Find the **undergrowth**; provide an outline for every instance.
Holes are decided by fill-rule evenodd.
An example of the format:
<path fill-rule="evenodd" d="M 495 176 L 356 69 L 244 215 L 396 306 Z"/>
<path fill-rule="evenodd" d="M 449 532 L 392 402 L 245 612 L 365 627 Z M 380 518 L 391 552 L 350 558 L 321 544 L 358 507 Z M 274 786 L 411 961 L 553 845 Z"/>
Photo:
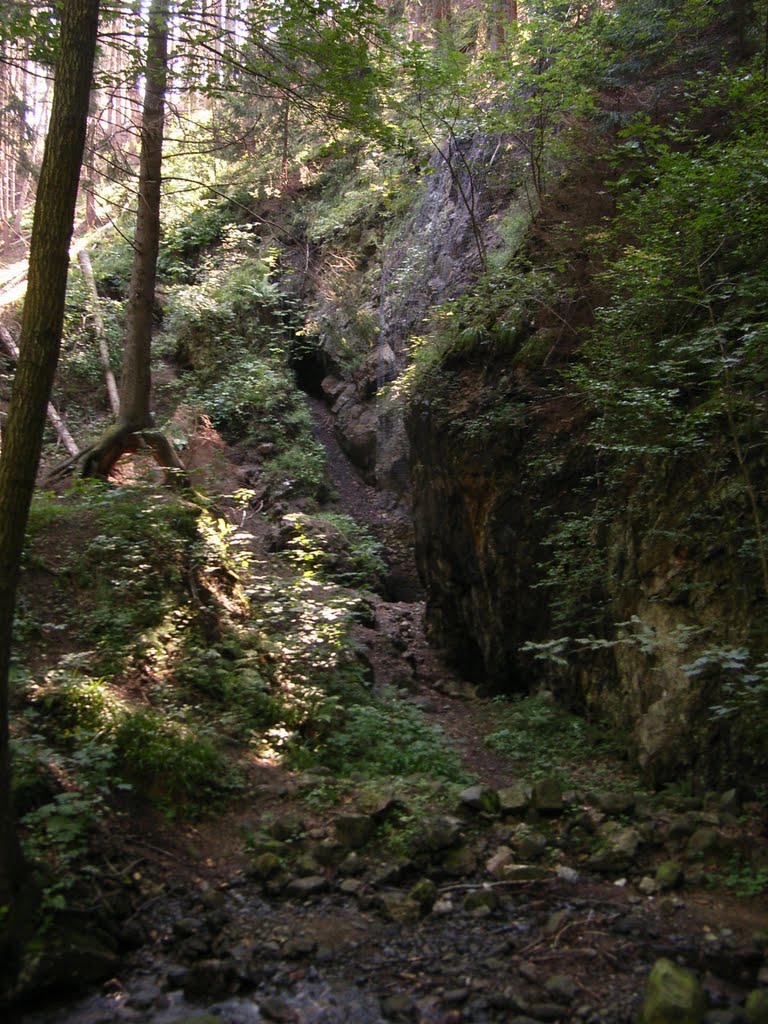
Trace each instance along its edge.
<path fill-rule="evenodd" d="M 139 804 L 150 801 L 168 818 L 198 816 L 221 810 L 248 783 L 247 765 L 256 756 L 296 769 L 327 768 L 341 779 L 429 777 L 457 781 L 462 777 L 458 757 L 442 735 L 428 725 L 419 711 L 391 695 L 373 695 L 366 663 L 359 657 L 353 627 L 372 618 L 371 595 L 348 587 L 370 582 L 381 569 L 376 543 L 345 517 L 330 515 L 317 520 L 345 539 L 349 568 L 340 587 L 331 573 L 250 565 L 236 532 L 199 494 L 195 502 L 145 486 L 118 487 L 81 483 L 66 494 L 39 494 L 31 516 L 14 673 L 14 748 L 16 797 L 27 849 L 40 866 L 47 905 L 55 911 L 75 899 L 118 825 L 121 793 Z M 321 534 L 313 540 L 314 557 L 324 560 Z"/>
<path fill-rule="evenodd" d="M 463 781 L 465 777 L 458 752 L 448 744 L 441 730 L 426 723 L 423 713 L 409 704 L 392 697 L 388 699 L 380 698 L 369 704 L 358 704 L 347 709 L 340 729 L 327 738 L 319 755 L 319 761 L 343 777 L 356 772 L 364 777 L 427 776 L 433 779 L 451 782 Z"/>
<path fill-rule="evenodd" d="M 506 755 L 517 764 L 525 777 L 533 779 L 552 777 L 570 783 L 577 779 L 582 769 L 589 767 L 594 778 L 595 769 L 594 756 L 597 749 L 607 758 L 610 753 L 610 744 L 602 733 L 593 728 L 582 718 L 567 712 L 556 704 L 548 694 L 526 697 L 496 698 L 497 725 L 485 738 L 488 746 Z"/>

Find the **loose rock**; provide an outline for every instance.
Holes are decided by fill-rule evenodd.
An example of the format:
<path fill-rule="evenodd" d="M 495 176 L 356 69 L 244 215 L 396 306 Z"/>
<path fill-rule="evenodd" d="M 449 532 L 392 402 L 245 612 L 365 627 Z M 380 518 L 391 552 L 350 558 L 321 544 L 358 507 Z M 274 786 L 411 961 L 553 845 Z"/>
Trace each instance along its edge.
<path fill-rule="evenodd" d="M 662 959 L 657 961 L 652 970 L 649 980 L 640 1020 L 642 1024 L 701 1024 L 704 1018 L 705 1008 L 705 995 L 694 973 L 678 966 L 668 959 Z"/>
<path fill-rule="evenodd" d="M 751 991 L 747 999 L 745 1010 L 745 1016 L 746 1024 L 768 1024 L 768 988 L 761 988 Z"/>

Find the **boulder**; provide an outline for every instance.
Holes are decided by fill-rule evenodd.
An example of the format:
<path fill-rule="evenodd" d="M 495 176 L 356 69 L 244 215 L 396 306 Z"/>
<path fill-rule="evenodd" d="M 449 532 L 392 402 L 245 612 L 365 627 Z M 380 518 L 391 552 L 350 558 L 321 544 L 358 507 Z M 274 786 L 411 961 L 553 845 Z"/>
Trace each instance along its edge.
<path fill-rule="evenodd" d="M 322 876 L 306 876 L 291 879 L 288 883 L 286 889 L 287 895 L 298 897 L 306 897 L 314 895 L 324 891 L 328 888 L 328 881 Z"/>
<path fill-rule="evenodd" d="M 746 1024 L 768 1024 L 768 988 L 760 988 L 752 991 L 748 996 L 745 1008 L 745 1016 Z"/>
<path fill-rule="evenodd" d="M 667 838 L 671 840 L 686 839 L 693 835 L 698 825 L 698 815 L 692 812 L 674 816 L 670 821 L 667 830 Z"/>
<path fill-rule="evenodd" d="M 376 821 L 371 815 L 345 814 L 337 817 L 334 822 L 335 833 L 337 842 L 343 847 L 350 849 L 358 849 L 364 846 L 372 837 L 376 828 Z"/>
<path fill-rule="evenodd" d="M 697 829 L 690 837 L 686 846 L 686 857 L 692 860 L 698 860 L 715 854 L 721 849 L 721 836 L 715 828 L 706 826 Z"/>
<path fill-rule="evenodd" d="M 505 870 L 507 866 L 515 862 L 515 855 L 509 846 L 500 846 L 486 863 L 486 871 L 495 878 L 503 878 L 505 874 Z"/>
<path fill-rule="evenodd" d="M 464 898 L 463 904 L 464 910 L 471 913 L 475 913 L 479 911 L 492 911 L 498 906 L 499 900 L 497 894 L 491 889 L 480 889 L 468 892 Z"/>
<path fill-rule="evenodd" d="M 473 874 L 477 869 L 477 859 L 473 849 L 465 844 L 448 850 L 441 858 L 440 865 L 442 872 L 448 877 L 463 877 Z"/>
<path fill-rule="evenodd" d="M 541 833 L 524 828 L 523 827 L 513 839 L 514 848 L 518 856 L 524 861 L 534 861 L 540 859 L 546 851 L 548 846 L 548 839 Z"/>
<path fill-rule="evenodd" d="M 678 966 L 668 959 L 660 959 L 655 963 L 650 975 L 640 1019 L 640 1024 L 701 1024 L 704 1019 L 706 1004 L 704 992 L 696 976 L 688 970 Z"/>
<path fill-rule="evenodd" d="M 383 891 L 374 897 L 373 904 L 384 916 L 393 922 L 402 924 L 415 923 L 422 915 L 422 909 L 420 904 L 401 891 Z"/>
<path fill-rule="evenodd" d="M 417 903 L 422 913 L 426 914 L 430 912 L 438 897 L 438 891 L 436 885 L 429 879 L 423 878 L 410 889 L 407 895 L 408 899 Z"/>
<path fill-rule="evenodd" d="M 454 845 L 460 837 L 461 825 L 460 821 L 454 817 L 446 815 L 438 815 L 424 820 L 418 843 L 421 850 L 428 853 L 435 852 L 448 848 Z"/>
<path fill-rule="evenodd" d="M 480 813 L 491 815 L 499 814 L 500 804 L 498 793 L 490 787 L 480 785 L 475 785 L 464 790 L 457 796 L 462 807 Z"/>
<path fill-rule="evenodd" d="M 669 860 L 664 862 L 658 866 L 655 876 L 655 881 L 661 891 L 666 891 L 677 888 L 683 883 L 684 877 L 683 869 L 678 862 Z"/>
<path fill-rule="evenodd" d="M 635 805 L 635 799 L 634 795 L 624 792 L 616 792 L 608 791 L 597 793 L 594 798 L 595 805 L 603 812 L 612 815 L 619 815 L 631 813 L 634 809 Z"/>
<path fill-rule="evenodd" d="M 578 992 L 577 985 L 571 977 L 561 974 L 556 974 L 549 977 L 546 981 L 544 987 L 548 994 L 555 1002 L 567 1005 L 573 1002 Z"/>
<path fill-rule="evenodd" d="M 530 806 L 532 795 L 532 789 L 530 785 L 524 782 L 519 782 L 508 787 L 503 788 L 498 791 L 499 807 L 502 814 L 517 814 L 522 813 Z"/>
<path fill-rule="evenodd" d="M 312 850 L 312 855 L 314 859 L 318 863 L 324 867 L 333 867 L 344 861 L 346 857 L 353 856 L 341 842 L 328 838 L 324 838 L 319 843 L 315 844 Z"/>
<path fill-rule="evenodd" d="M 601 841 L 599 847 L 590 857 L 587 862 L 587 866 L 592 870 L 602 872 L 624 871 L 633 864 L 641 839 L 637 830 L 633 827 L 617 828 L 608 828 L 604 826 L 600 830 Z"/>
<path fill-rule="evenodd" d="M 553 814 L 560 813 L 565 809 L 562 786 L 558 780 L 550 778 L 540 780 L 534 784 L 532 794 L 532 806 L 538 811 L 545 814 Z"/>
<path fill-rule="evenodd" d="M 645 875 L 637 884 L 638 891 L 644 895 L 649 896 L 657 894 L 659 891 L 659 885 L 655 879 Z"/>
<path fill-rule="evenodd" d="M 248 872 L 249 877 L 262 881 L 273 877 L 281 871 L 283 866 L 281 858 L 274 853 L 264 852 L 253 858 L 249 867 Z M 177 922 L 180 926 L 183 922 Z"/>

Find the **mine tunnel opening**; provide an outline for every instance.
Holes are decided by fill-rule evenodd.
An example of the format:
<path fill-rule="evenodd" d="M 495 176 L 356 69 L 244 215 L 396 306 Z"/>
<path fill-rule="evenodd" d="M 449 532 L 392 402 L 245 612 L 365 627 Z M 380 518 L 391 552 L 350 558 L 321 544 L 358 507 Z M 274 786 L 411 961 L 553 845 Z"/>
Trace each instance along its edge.
<path fill-rule="evenodd" d="M 325 356 L 321 349 L 317 346 L 301 345 L 297 343 L 292 349 L 289 361 L 294 374 L 298 388 L 310 397 L 325 400 L 326 395 L 322 387 L 322 382 L 328 375 L 328 368 Z"/>

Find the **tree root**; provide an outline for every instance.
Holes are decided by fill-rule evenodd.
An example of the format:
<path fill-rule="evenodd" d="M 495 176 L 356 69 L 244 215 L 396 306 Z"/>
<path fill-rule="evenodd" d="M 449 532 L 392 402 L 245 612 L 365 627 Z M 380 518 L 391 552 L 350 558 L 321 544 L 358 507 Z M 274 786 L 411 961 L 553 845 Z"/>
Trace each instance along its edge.
<path fill-rule="evenodd" d="M 80 473 L 81 477 L 107 480 L 121 458 L 142 451 L 151 451 L 157 464 L 162 468 L 166 484 L 178 489 L 189 487 L 189 481 L 183 464 L 175 448 L 163 432 L 155 429 L 138 429 L 130 425 L 117 425 L 110 428 L 99 441 L 83 449 L 56 467 L 45 477 L 44 484 L 52 484 L 63 479 L 81 462 L 82 466 Z"/>

